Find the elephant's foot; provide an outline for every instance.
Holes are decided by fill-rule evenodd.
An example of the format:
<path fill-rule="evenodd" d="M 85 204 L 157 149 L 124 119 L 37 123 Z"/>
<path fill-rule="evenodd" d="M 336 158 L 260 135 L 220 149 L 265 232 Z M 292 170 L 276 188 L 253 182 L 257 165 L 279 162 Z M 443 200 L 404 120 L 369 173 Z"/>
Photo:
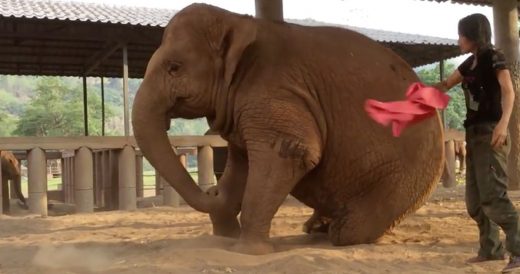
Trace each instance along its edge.
<path fill-rule="evenodd" d="M 248 240 L 240 239 L 239 242 L 232 247 L 232 251 L 245 254 L 254 255 L 262 255 L 272 253 L 274 252 L 274 248 L 272 244 L 271 243 L 267 241 L 254 240 Z"/>
<path fill-rule="evenodd" d="M 212 222 L 213 228 L 213 234 L 219 236 L 234 238 L 238 238 L 241 233 L 240 225 L 237 219 L 238 211 L 233 211 L 233 206 L 225 203 L 220 209 L 215 209 L 215 211 L 210 213 L 210 218 Z M 217 197 L 219 194 L 219 190 L 217 186 L 214 186 L 207 189 L 206 192 L 209 196 Z"/>
<path fill-rule="evenodd" d="M 240 226 L 236 217 L 230 217 L 226 218 L 222 217 L 219 217 L 213 214 L 209 214 L 212 221 L 213 227 L 213 234 L 217 236 L 220 236 L 234 238 L 239 238 L 241 231 Z"/>
<path fill-rule="evenodd" d="M 27 204 L 27 203 L 21 201 L 17 201 L 17 205 L 21 208 L 25 210 L 28 210 L 29 208 Z"/>
<path fill-rule="evenodd" d="M 380 237 L 382 237 L 391 225 L 391 221 L 387 218 L 373 216 L 371 212 L 362 210 L 358 207 L 353 209 L 352 213 L 345 215 L 345 216 L 333 219 L 329 226 L 328 237 L 332 244 L 338 246 L 375 243 Z"/>
<path fill-rule="evenodd" d="M 303 232 L 304 232 L 308 234 L 317 233 L 327 233 L 329 229 L 330 221 L 331 223 L 332 219 L 324 216 L 322 216 L 315 210 L 310 218 L 304 223 L 303 228 Z"/>

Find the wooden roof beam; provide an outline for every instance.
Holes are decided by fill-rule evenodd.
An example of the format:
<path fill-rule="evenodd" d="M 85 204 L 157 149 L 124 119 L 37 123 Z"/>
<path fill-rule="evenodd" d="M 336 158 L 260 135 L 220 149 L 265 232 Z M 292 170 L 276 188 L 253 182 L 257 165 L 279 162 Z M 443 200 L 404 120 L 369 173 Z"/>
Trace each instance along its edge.
<path fill-rule="evenodd" d="M 88 59 L 85 65 L 85 74 L 87 75 L 89 74 L 95 69 L 103 62 L 107 59 L 116 51 L 121 48 L 124 44 L 120 42 L 118 42 L 109 47 L 97 52 Z"/>

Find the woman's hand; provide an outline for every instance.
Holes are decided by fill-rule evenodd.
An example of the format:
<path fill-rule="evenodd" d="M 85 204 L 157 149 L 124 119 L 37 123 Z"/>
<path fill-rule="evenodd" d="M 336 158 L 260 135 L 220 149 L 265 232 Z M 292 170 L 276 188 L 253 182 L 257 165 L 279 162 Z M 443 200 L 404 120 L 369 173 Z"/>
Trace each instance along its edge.
<path fill-rule="evenodd" d="M 494 127 L 491 143 L 492 146 L 496 149 L 500 148 L 500 146 L 504 145 L 507 138 L 508 127 L 507 123 L 506 123 L 501 120 L 500 120 L 498 124 Z"/>

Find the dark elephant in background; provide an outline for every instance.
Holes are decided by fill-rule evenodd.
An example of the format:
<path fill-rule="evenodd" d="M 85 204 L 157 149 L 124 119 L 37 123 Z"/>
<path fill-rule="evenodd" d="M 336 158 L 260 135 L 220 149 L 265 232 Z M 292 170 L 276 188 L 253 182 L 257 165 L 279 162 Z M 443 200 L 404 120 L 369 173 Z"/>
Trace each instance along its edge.
<path fill-rule="evenodd" d="M 410 127 L 398 138 L 393 137 L 388 129 L 377 124 L 364 112 L 365 100 L 391 101 L 403 100 L 408 87 L 419 79 L 410 66 L 396 54 L 370 38 L 350 30 L 333 27 L 312 27 L 276 22 L 235 14 L 219 8 L 202 4 L 193 4 L 177 13 L 166 27 L 161 44 L 149 61 L 144 79 L 136 95 L 132 111 L 132 119 L 135 138 L 144 155 L 191 207 L 210 215 L 214 234 L 240 238 L 233 250 L 251 254 L 262 254 L 274 251 L 269 239 L 272 217 L 289 194 L 315 210 L 311 222 L 318 219 L 334 245 L 373 243 L 403 218 L 421 206 L 428 197 L 441 176 L 444 150 L 441 121 L 438 115 Z M 192 118 L 206 117 L 211 129 L 228 141 L 227 164 L 217 186 L 218 191 L 204 192 L 198 187 L 173 151 L 166 132 L 172 118 Z"/>
<path fill-rule="evenodd" d="M 4 213 L 8 213 L 10 208 L 10 204 L 9 181 L 11 180 L 13 183 L 14 191 L 21 203 L 20 207 L 27 209 L 27 204 L 25 199 L 21 190 L 21 171 L 19 167 L 19 163 L 17 159 L 13 153 L 8 151 L 0 151 L 1 166 L 2 172 L 2 201 L 3 209 Z"/>
<path fill-rule="evenodd" d="M 457 174 L 461 175 L 465 173 L 466 157 L 466 152 L 465 141 L 461 140 L 454 139 L 446 141 L 446 145 L 444 165 L 443 171 L 441 179 L 445 187 L 453 187 L 457 185 Z M 459 161 L 459 168 L 457 172 L 456 166 L 456 162 L 457 158 Z"/>
<path fill-rule="evenodd" d="M 466 154 L 467 154 L 465 141 L 459 140 L 455 140 L 454 144 L 455 146 L 455 158 L 459 160 L 459 171 L 457 171 L 461 174 L 465 173 L 466 161 Z"/>

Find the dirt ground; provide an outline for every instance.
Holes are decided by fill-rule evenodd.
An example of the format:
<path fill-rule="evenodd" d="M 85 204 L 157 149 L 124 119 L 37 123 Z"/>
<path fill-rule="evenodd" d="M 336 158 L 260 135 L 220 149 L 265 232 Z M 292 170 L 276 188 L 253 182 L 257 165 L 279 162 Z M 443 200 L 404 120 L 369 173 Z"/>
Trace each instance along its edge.
<path fill-rule="evenodd" d="M 463 261 L 477 253 L 477 227 L 464 210 L 464 185 L 451 189 L 446 189 L 439 186 L 426 205 L 408 217 L 391 232 L 375 244 L 340 247 L 333 247 L 324 235 L 306 235 L 301 230 L 302 223 L 310 216 L 312 211 L 291 198 L 282 206 L 273 221 L 271 236 L 277 252 L 261 256 L 253 256 L 234 253 L 230 251 L 235 240 L 212 236 L 209 217 L 186 206 L 178 208 L 154 207 L 152 198 L 140 202 L 142 208 L 133 212 L 117 211 L 67 215 L 74 209 L 69 205 L 55 205 L 49 214 L 56 215 L 44 218 L 28 214 L 17 208 L 13 215 L 0 218 L 0 273 L 204 273 L 498 273 L 507 261 L 491 262 L 469 265 Z M 520 205 L 520 192 L 509 192 L 516 206 Z"/>

